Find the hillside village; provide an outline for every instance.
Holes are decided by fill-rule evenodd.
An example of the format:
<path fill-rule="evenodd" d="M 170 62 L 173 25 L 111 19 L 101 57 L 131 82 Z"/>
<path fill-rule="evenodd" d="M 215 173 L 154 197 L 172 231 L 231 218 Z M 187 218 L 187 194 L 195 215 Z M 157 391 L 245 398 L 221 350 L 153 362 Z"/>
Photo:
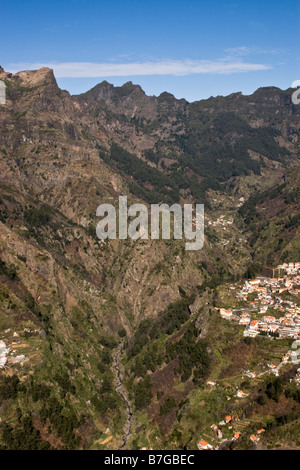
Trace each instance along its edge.
<path fill-rule="evenodd" d="M 300 262 L 279 265 L 276 269 L 285 274 L 281 277 L 275 278 L 258 278 L 251 280 L 245 282 L 242 288 L 237 294 L 237 298 L 244 301 L 249 302 L 249 307 L 241 310 L 220 309 L 220 314 L 222 318 L 235 322 L 246 327 L 243 334 L 246 337 L 255 337 L 259 335 L 265 335 L 271 339 L 282 338 L 287 338 L 293 340 L 292 347 L 282 358 L 281 363 L 277 366 L 272 363 L 268 364 L 269 372 L 279 376 L 279 369 L 285 364 L 291 362 L 295 364 L 300 363 L 299 351 L 297 350 L 300 345 L 300 304 L 299 300 L 300 288 Z M 295 382 L 300 383 L 300 374 L 296 374 Z M 249 378 L 256 375 L 249 371 Z"/>
<path fill-rule="evenodd" d="M 18 333 L 10 328 L 2 332 L 1 331 L 0 348 L 0 371 L 5 369 L 9 369 L 18 364 L 22 366 L 28 359 L 25 354 L 25 352 L 27 353 L 30 349 L 28 342 L 28 338 L 32 336 L 38 337 L 40 332 L 38 329 L 30 330 L 29 328 L 25 328 Z"/>
<path fill-rule="evenodd" d="M 300 262 L 279 265 L 276 269 L 285 274 L 277 278 L 258 278 L 244 282 L 242 289 L 236 294 L 239 299 L 249 303 L 249 307 L 242 310 L 220 309 L 220 314 L 222 318 L 233 321 L 245 326 L 244 336 L 254 337 L 260 334 L 264 334 L 271 337 L 290 338 L 296 340 L 300 339 L 300 303 L 297 297 L 300 292 Z"/>
<path fill-rule="evenodd" d="M 278 377 L 281 368 L 289 363 L 295 364 L 300 363 L 300 359 L 297 355 L 300 344 L 300 304 L 299 300 L 300 288 L 300 262 L 292 262 L 277 266 L 276 270 L 279 274 L 279 278 L 271 278 L 261 277 L 246 281 L 236 294 L 238 300 L 246 302 L 250 305 L 242 310 L 219 308 L 221 318 L 245 327 L 243 335 L 250 338 L 263 335 L 274 341 L 278 338 L 286 338 L 292 340 L 292 346 L 282 358 L 280 363 L 276 365 L 271 362 L 260 372 L 245 370 L 244 375 L 254 380 L 266 374 L 273 374 Z M 201 437 L 198 441 L 197 446 L 199 450 L 220 450 L 225 443 L 238 441 L 243 434 L 239 429 L 239 419 L 231 416 L 227 416 L 217 424 L 211 424 L 211 443 Z M 259 443 L 265 430 L 257 428 L 257 431 L 247 437 L 255 446 Z M 238 388 L 234 396 L 240 399 L 245 398 L 249 395 Z M 300 368 L 298 368 L 295 376 L 292 380 L 298 385 L 300 382 Z M 206 385 L 214 389 L 217 385 L 215 381 L 209 380 Z M 230 286 L 230 290 L 236 290 L 236 286 Z M 223 437 L 226 428 L 226 438 Z"/>

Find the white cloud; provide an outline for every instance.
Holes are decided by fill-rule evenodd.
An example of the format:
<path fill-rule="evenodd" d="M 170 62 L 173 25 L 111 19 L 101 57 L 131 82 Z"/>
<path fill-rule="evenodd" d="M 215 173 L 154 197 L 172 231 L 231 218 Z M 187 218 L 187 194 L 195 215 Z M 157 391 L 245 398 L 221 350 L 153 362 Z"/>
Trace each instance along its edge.
<path fill-rule="evenodd" d="M 288 52 L 286 49 L 280 48 L 263 48 L 256 46 L 250 46 L 252 47 L 244 46 L 238 46 L 240 47 L 228 48 L 224 51 L 231 59 L 244 56 L 265 54 L 266 55 L 272 55 L 272 56 L 281 54 L 285 54 Z"/>
<path fill-rule="evenodd" d="M 166 75 L 181 76 L 195 74 L 228 74 L 267 70 L 272 68 L 268 65 L 245 62 L 241 60 L 226 59 L 214 60 L 174 60 L 148 61 L 143 62 L 121 63 L 103 63 L 81 62 L 50 63 L 12 64 L 10 71 L 13 72 L 23 69 L 31 70 L 43 67 L 48 67 L 54 70 L 56 78 L 70 78 L 117 77 L 149 75 Z"/>

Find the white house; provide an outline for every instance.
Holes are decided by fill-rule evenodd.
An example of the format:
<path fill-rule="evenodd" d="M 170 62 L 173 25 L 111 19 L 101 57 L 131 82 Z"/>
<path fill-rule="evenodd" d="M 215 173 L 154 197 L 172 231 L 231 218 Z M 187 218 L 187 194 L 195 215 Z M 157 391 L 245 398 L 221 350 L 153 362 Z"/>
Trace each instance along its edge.
<path fill-rule="evenodd" d="M 199 440 L 197 445 L 199 450 L 212 450 L 213 448 L 213 446 L 206 442 L 206 441 L 202 439 L 200 440 Z"/>

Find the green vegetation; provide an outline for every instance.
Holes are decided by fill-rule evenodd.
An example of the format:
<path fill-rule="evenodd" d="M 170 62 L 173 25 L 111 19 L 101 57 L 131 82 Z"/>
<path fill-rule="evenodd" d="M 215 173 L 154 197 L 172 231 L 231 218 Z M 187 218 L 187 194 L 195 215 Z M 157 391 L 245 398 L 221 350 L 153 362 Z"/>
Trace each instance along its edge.
<path fill-rule="evenodd" d="M 110 150 L 110 156 L 100 153 L 101 158 L 108 164 L 114 164 L 123 174 L 128 175 L 134 179 L 134 182 L 130 181 L 129 182 L 130 191 L 150 203 L 158 203 L 162 201 L 166 202 L 166 203 L 179 202 L 179 189 L 177 185 L 165 175 L 157 170 L 149 166 L 148 164 L 129 152 L 125 150 L 117 144 L 113 143 Z M 155 191 L 145 188 L 146 183 L 154 187 Z"/>
<path fill-rule="evenodd" d="M 3 450 L 50 450 L 51 448 L 50 444 L 42 440 L 39 432 L 33 425 L 32 419 L 30 415 L 21 418 L 19 426 L 16 428 L 12 428 L 9 424 L 5 423 L 3 427 L 2 432 Z"/>
<path fill-rule="evenodd" d="M 135 405 L 138 410 L 140 410 L 146 407 L 150 404 L 152 398 L 151 383 L 151 378 L 148 374 L 144 379 L 138 382 L 135 388 Z"/>
<path fill-rule="evenodd" d="M 179 367 L 177 371 L 181 376 L 182 381 L 184 382 L 190 378 L 194 369 L 194 382 L 198 384 L 206 377 L 209 369 L 210 361 L 207 351 L 207 345 L 205 341 L 201 340 L 195 341 L 197 340 L 198 332 L 194 324 L 191 324 L 188 329 L 180 340 L 176 342 L 169 340 L 166 344 L 166 362 L 169 362 L 179 356 Z"/>
<path fill-rule="evenodd" d="M 46 205 L 41 206 L 43 207 L 37 208 L 32 207 L 24 211 L 24 218 L 26 222 L 31 227 L 39 228 L 49 223 L 53 215 L 53 209 Z"/>
<path fill-rule="evenodd" d="M 162 415 L 166 414 L 172 409 L 176 406 L 176 399 L 175 401 L 174 397 L 168 397 L 160 408 L 160 415 Z"/>
<path fill-rule="evenodd" d="M 13 280 L 18 280 L 17 269 L 17 267 L 13 264 L 11 264 L 7 265 L 4 261 L 0 259 L 0 273 L 3 274 L 4 274 Z"/>

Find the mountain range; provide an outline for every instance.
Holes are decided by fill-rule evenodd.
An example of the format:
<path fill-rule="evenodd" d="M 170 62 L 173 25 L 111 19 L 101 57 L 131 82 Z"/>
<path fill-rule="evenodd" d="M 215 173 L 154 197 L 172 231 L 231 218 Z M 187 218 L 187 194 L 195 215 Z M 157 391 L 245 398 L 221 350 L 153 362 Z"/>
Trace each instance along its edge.
<path fill-rule="evenodd" d="M 3 448 L 53 449 L 128 448 L 192 449 L 196 442 L 194 432 L 201 428 L 195 397 L 213 373 L 230 380 L 238 373 L 238 366 L 229 372 L 233 354 L 241 355 L 240 369 L 252 363 L 260 346 L 254 338 L 250 345 L 233 330 L 219 321 L 218 308 L 226 306 L 226 293 L 234 286 L 253 276 L 270 276 L 279 263 L 299 261 L 300 236 L 300 107 L 291 102 L 292 89 L 261 88 L 249 96 L 238 93 L 190 103 L 165 92 L 158 96 L 147 96 L 140 86 L 129 82 L 118 88 L 104 81 L 85 93 L 73 96 L 58 87 L 53 71 L 47 68 L 13 74 L 0 69 L 0 79 L 6 84 L 6 104 L 0 107 L 0 338 L 10 350 L 0 375 L 1 443 Z M 205 205 L 205 244 L 201 251 L 185 252 L 183 240 L 99 240 L 96 235 L 96 208 L 102 202 L 117 204 L 120 195 L 127 195 L 129 203 L 197 203 Z M 234 409 L 216 398 L 209 418 L 219 419 Z M 269 413 L 280 417 L 286 401 L 276 403 L 270 398 Z M 247 415 L 251 406 L 250 398 L 242 411 Z M 259 388 L 259 384 L 252 391 L 252 406 Z"/>

